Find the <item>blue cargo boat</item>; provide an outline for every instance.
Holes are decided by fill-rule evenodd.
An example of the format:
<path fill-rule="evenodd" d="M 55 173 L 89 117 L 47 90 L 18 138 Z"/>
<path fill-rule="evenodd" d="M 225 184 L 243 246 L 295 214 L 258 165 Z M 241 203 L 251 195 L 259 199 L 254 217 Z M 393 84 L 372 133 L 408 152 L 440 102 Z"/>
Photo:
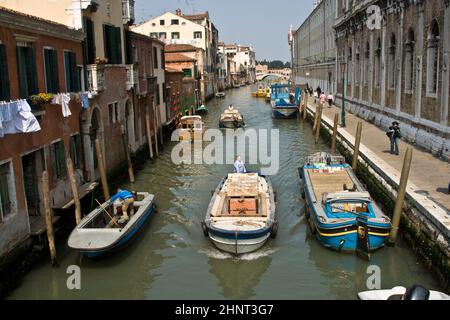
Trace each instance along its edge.
<path fill-rule="evenodd" d="M 292 119 L 297 117 L 299 111 L 298 108 L 300 96 L 300 90 L 301 89 L 297 88 L 295 96 L 290 93 L 291 86 L 289 82 L 285 84 L 275 84 L 271 86 L 271 96 L 272 114 L 273 118 L 278 119 Z"/>
<path fill-rule="evenodd" d="M 303 186 L 302 196 L 307 200 L 307 218 L 312 231 L 323 246 L 339 251 L 370 253 L 383 247 L 389 236 L 391 227 L 391 221 L 378 207 L 372 200 L 370 195 L 359 181 L 350 166 L 345 163 L 345 157 L 335 156 L 325 153 L 318 153 L 309 157 L 307 162 L 299 171 Z"/>
<path fill-rule="evenodd" d="M 155 211 L 155 205 L 154 196 L 147 193 L 137 193 L 137 201 L 135 201 L 135 214 L 129 221 L 122 224 L 120 223 L 121 211 L 121 206 L 120 202 L 111 205 L 105 204 L 101 207 L 97 208 L 84 218 L 71 234 L 68 241 L 68 246 L 72 249 L 78 251 L 89 258 L 96 258 L 113 253 L 123 248 L 132 242 L 140 230 L 142 230 L 146 223 Z"/>

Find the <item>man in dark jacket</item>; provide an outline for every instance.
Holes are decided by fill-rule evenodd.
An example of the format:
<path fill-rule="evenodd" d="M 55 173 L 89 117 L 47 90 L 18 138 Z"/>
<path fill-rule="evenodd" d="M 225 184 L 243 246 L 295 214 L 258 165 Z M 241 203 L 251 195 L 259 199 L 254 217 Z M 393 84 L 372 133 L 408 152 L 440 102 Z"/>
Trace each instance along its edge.
<path fill-rule="evenodd" d="M 399 149 L 398 140 L 401 139 L 400 123 L 396 121 L 394 122 L 393 122 L 391 127 L 388 130 L 387 135 L 390 139 L 391 145 L 391 153 L 396 155 L 400 155 Z"/>

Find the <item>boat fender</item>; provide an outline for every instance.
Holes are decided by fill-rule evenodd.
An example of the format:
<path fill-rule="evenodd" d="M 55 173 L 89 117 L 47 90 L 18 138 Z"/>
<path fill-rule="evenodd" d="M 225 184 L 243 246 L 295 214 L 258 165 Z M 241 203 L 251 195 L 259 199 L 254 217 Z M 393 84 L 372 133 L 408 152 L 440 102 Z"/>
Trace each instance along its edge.
<path fill-rule="evenodd" d="M 346 242 L 346 240 L 344 239 L 342 239 L 339 244 L 339 249 L 337 250 L 341 251 Z"/>
<path fill-rule="evenodd" d="M 209 237 L 209 233 L 208 228 L 205 222 L 202 222 L 201 225 L 203 233 L 205 237 Z"/>
<path fill-rule="evenodd" d="M 278 203 L 278 193 L 276 192 L 274 192 L 274 202 L 277 203 Z"/>
<path fill-rule="evenodd" d="M 272 226 L 271 235 L 270 235 L 272 239 L 275 239 L 277 236 L 279 225 L 278 221 L 275 221 Z"/>

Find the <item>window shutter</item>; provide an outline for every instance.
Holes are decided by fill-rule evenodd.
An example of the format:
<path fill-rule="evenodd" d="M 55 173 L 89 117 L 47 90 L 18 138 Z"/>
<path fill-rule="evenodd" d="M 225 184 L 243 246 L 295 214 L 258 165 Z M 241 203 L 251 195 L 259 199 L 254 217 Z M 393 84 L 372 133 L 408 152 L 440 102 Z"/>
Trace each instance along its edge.
<path fill-rule="evenodd" d="M 30 95 L 37 94 L 39 90 L 38 89 L 37 74 L 36 65 L 36 61 L 35 52 L 34 48 L 29 47 L 28 49 L 27 47 L 27 74 L 29 86 L 28 95 Z"/>
<path fill-rule="evenodd" d="M 70 57 L 70 52 L 64 52 L 64 56 L 65 72 L 66 86 L 66 90 L 67 92 L 71 92 L 72 84 L 71 70 Z"/>
<path fill-rule="evenodd" d="M 9 75 L 7 61 L 7 56 L 6 47 L 4 44 L 0 44 L 0 100 L 10 100 L 10 90 Z"/>
<path fill-rule="evenodd" d="M 95 58 L 96 53 L 95 42 L 94 23 L 91 19 L 85 18 L 83 19 L 85 19 L 86 45 L 86 50 L 87 64 L 94 64 L 96 56 Z"/>
<path fill-rule="evenodd" d="M 108 60 L 108 63 L 112 63 L 109 49 L 110 45 L 110 42 L 108 25 L 103 25 L 103 29 L 104 47 L 104 52 L 105 56 Z"/>
<path fill-rule="evenodd" d="M 133 59 L 134 60 L 132 47 L 131 36 L 130 32 L 126 30 L 124 30 L 124 34 L 126 50 L 126 64 L 132 64 L 134 63 Z"/>
<path fill-rule="evenodd" d="M 59 70 L 58 66 L 57 51 L 55 50 L 51 50 L 51 61 L 50 66 L 51 64 L 52 78 L 53 93 L 58 93 L 59 91 L 59 74 L 58 70 Z"/>
<path fill-rule="evenodd" d="M 79 92 L 80 90 L 78 69 L 77 66 L 76 57 L 76 53 L 72 52 L 70 54 L 70 65 L 72 84 L 71 92 Z"/>
<path fill-rule="evenodd" d="M 17 54 L 17 63 L 19 79 L 19 83 L 20 97 L 23 98 L 28 98 L 28 87 L 26 69 L 25 48 L 21 47 L 18 46 L 16 50 Z"/>
<path fill-rule="evenodd" d="M 115 30 L 115 42 L 117 59 L 116 62 L 117 64 L 121 64 L 123 63 L 122 54 L 121 31 L 120 27 L 116 27 Z"/>

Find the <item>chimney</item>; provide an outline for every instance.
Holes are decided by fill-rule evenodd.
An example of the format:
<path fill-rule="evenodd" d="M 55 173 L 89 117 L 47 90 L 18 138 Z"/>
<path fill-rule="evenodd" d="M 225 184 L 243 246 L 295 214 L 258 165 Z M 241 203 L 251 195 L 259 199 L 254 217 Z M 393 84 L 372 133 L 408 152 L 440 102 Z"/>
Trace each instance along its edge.
<path fill-rule="evenodd" d="M 181 17 L 182 13 L 181 9 L 177 9 L 176 11 L 176 15 Z"/>

